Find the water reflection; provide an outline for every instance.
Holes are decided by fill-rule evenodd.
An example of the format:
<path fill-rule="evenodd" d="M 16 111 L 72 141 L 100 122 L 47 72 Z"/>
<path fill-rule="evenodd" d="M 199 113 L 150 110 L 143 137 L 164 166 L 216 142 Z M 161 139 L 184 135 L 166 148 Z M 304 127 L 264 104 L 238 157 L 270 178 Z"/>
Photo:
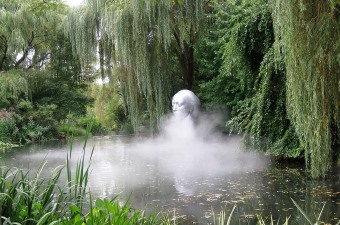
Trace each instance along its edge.
<path fill-rule="evenodd" d="M 130 203 L 137 208 L 149 211 L 162 210 L 176 214 L 178 221 L 184 219 L 183 224 L 207 224 L 212 221 L 212 210 L 217 214 L 222 209 L 231 210 L 235 204 L 237 205 L 232 224 L 256 224 L 256 214 L 261 214 L 265 219 L 272 217 L 281 224 L 290 216 L 289 224 L 302 224 L 306 222 L 291 201 L 291 197 L 311 216 L 318 216 L 325 202 L 325 208 L 320 219 L 331 224 L 337 224 L 340 216 L 340 192 L 339 169 L 335 169 L 325 180 L 314 181 L 309 179 L 301 165 L 293 166 L 273 165 L 268 158 L 255 154 L 238 152 L 238 138 L 230 138 L 225 141 L 201 142 L 193 142 L 177 141 L 171 144 L 160 138 L 155 140 L 126 137 L 95 137 L 90 140 L 86 151 L 89 156 L 92 146 L 95 148 L 93 158 L 89 185 L 93 197 L 112 197 L 119 194 L 122 202 L 131 195 Z M 68 144 L 60 142 L 50 142 L 40 145 L 29 145 L 0 153 L 0 163 L 7 166 L 28 169 L 32 172 L 36 171 L 42 162 L 46 160 L 42 176 L 49 177 L 55 168 L 59 166 L 65 166 Z M 76 140 L 73 145 L 73 153 L 74 165 L 81 154 L 83 140 Z M 65 173 L 61 180 L 65 180 Z"/>

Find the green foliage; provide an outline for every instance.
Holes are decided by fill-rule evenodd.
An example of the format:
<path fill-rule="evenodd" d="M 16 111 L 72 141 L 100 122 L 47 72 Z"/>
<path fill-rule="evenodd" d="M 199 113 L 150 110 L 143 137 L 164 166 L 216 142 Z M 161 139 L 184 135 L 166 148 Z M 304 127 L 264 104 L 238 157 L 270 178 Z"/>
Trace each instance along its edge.
<path fill-rule="evenodd" d="M 3 148 L 4 147 L 6 142 L 6 145 L 13 143 L 15 138 L 16 137 L 18 132 L 18 128 L 16 126 L 13 116 L 13 112 L 10 112 L 3 110 L 1 111 L 0 112 L 0 141 L 5 144 L 2 144 Z"/>
<path fill-rule="evenodd" d="M 59 180 L 63 167 L 56 168 L 51 177 L 46 179 L 39 177 L 44 166 L 43 162 L 33 179 L 29 176 L 30 173 L 22 170 L 13 168 L 0 167 L 0 223 L 3 224 L 70 224 L 113 224 L 117 225 L 122 224 L 149 225 L 170 224 L 169 220 L 154 213 L 146 217 L 144 211 L 134 209 L 127 203 L 120 205 L 116 197 L 110 201 L 103 199 L 97 199 L 94 206 L 91 197 L 88 199 L 88 192 L 87 187 L 89 176 L 89 170 L 91 163 L 94 148 L 93 147 L 89 157 L 85 157 L 89 137 L 92 123 L 87 126 L 85 138 L 82 154 L 77 161 L 75 171 L 71 171 L 72 157 L 72 135 L 70 141 L 70 148 L 66 157 L 66 164 L 67 182 L 65 186 Z"/>
<path fill-rule="evenodd" d="M 221 210 L 220 214 L 219 215 L 215 215 L 214 211 L 213 213 L 212 211 L 213 215 L 213 223 L 211 224 L 218 225 L 229 225 L 231 224 L 231 220 L 233 216 L 233 214 L 236 208 L 236 206 L 235 204 L 229 215 L 227 219 L 227 214 L 225 210 Z"/>
<path fill-rule="evenodd" d="M 340 35 L 339 20 L 336 15 L 339 7 L 339 3 L 334 1 L 323 1 L 317 2 L 310 0 L 306 1 L 294 0 L 285 1 L 279 0 L 275 0 L 272 5 L 276 40 L 275 46 L 277 56 L 284 55 L 286 73 L 287 103 L 287 109 L 289 118 L 292 122 L 302 147 L 305 152 L 305 157 L 306 163 L 313 177 L 320 177 L 324 176 L 331 166 L 339 147 L 340 125 L 340 103 L 339 98 L 340 94 L 339 57 Z"/>
<path fill-rule="evenodd" d="M 53 137 L 56 131 L 56 121 L 53 116 L 54 112 L 58 106 L 54 105 L 40 105 L 33 107 L 32 103 L 28 101 L 22 101 L 17 105 L 16 110 L 16 114 L 14 114 L 15 122 L 19 130 L 20 141 L 29 142 L 43 141 L 49 139 Z"/>
<path fill-rule="evenodd" d="M 43 168 L 43 163 L 42 166 L 33 179 L 29 177 L 29 173 L 16 169 L 11 169 L 4 167 L 0 167 L 0 210 L 2 218 L 1 219 L 5 223 L 9 221 L 16 222 L 22 221 L 25 224 L 35 224 L 42 218 L 55 212 L 59 209 L 60 205 L 55 205 L 53 201 L 55 200 L 55 194 L 59 195 L 58 190 L 62 191 L 57 188 L 57 182 L 61 173 L 61 168 L 57 169 L 47 182 L 39 177 L 39 174 Z"/>
<path fill-rule="evenodd" d="M 88 124 L 91 122 L 92 124 L 91 134 L 96 135 L 104 135 L 108 133 L 107 129 L 105 128 L 99 120 L 91 116 L 85 116 L 78 119 L 77 118 L 76 125 L 84 129 L 86 129 Z"/>
<path fill-rule="evenodd" d="M 125 111 L 122 97 L 115 88 L 111 85 L 103 84 L 104 85 L 93 84 L 91 87 L 90 94 L 94 99 L 93 109 L 92 106 L 89 110 L 90 114 L 93 114 L 101 124 L 105 127 L 116 132 L 116 133 L 120 133 L 124 131 L 124 126 L 126 126 L 130 123 Z M 132 129 L 128 132 L 133 132 Z"/>
<path fill-rule="evenodd" d="M 193 90 L 199 97 L 202 104 L 207 108 L 217 104 L 224 105 L 229 103 L 231 99 L 225 99 L 229 96 L 223 94 L 222 85 L 217 85 L 219 72 L 222 64 L 223 45 L 224 41 L 219 37 L 224 36 L 223 21 L 227 19 L 225 13 L 221 8 L 220 4 L 211 2 L 206 5 L 205 15 L 204 15 L 206 27 L 201 34 L 199 40 L 195 46 L 195 54 L 197 70 L 195 74 L 195 81 Z M 225 82 L 225 86 L 231 83 L 229 82 Z"/>
<path fill-rule="evenodd" d="M 94 146 L 91 151 L 86 165 L 85 157 L 86 153 L 87 142 L 90 136 L 90 132 L 92 127 L 92 122 L 90 122 L 86 129 L 85 138 L 82 153 L 76 164 L 76 169 L 74 173 L 71 172 L 72 154 L 73 135 L 69 135 L 70 137 L 69 141 L 70 145 L 69 151 L 67 153 L 66 162 L 67 178 L 68 196 L 73 200 L 73 204 L 83 212 L 83 207 L 85 203 L 87 194 L 87 189 L 89 173 L 89 169 L 91 164 L 94 148 Z"/>
<path fill-rule="evenodd" d="M 0 1 L 0 71 L 7 71 L 11 69 L 25 68 L 25 69 L 37 66 L 41 66 L 46 63 L 45 61 L 48 57 L 48 42 L 53 39 L 54 34 L 58 33 L 58 29 L 60 29 L 62 18 L 61 13 L 66 13 L 60 9 L 64 6 L 61 4 L 55 7 L 45 1 L 30 1 L 13 0 L 9 1 Z"/>
<path fill-rule="evenodd" d="M 145 215 L 144 211 L 134 209 L 127 202 L 123 205 L 120 205 L 117 199 L 115 198 L 110 201 L 106 199 L 97 199 L 94 205 L 91 205 L 90 211 L 87 215 L 83 217 L 79 208 L 73 205 L 70 207 L 72 212 L 70 220 L 65 224 L 80 224 L 84 223 L 97 224 L 106 224 L 123 225 L 127 224 L 144 225 L 162 225 L 169 224 L 169 221 L 164 219 L 158 215 L 154 213 L 148 216 Z"/>
<path fill-rule="evenodd" d="M 229 2 L 215 6 L 213 9 L 216 15 L 213 18 L 213 26 L 218 27 L 210 33 L 212 40 L 208 39 L 206 43 L 215 48 L 213 56 L 209 55 L 204 58 L 207 62 L 205 63 L 219 66 L 211 70 L 214 75 L 208 80 L 200 84 L 202 94 L 201 94 L 203 101 L 215 104 L 221 104 L 226 105 L 230 108 L 231 116 L 237 115 L 238 109 L 242 106 L 245 99 L 252 96 L 255 92 L 254 88 L 261 62 L 264 56 L 270 48 L 274 40 L 271 16 L 271 12 L 265 0 L 261 1 L 249 1 Z"/>
<path fill-rule="evenodd" d="M 6 139 L 5 142 L 19 143 L 41 141 L 53 138 L 56 134 L 56 123 L 63 120 L 70 113 L 79 116 L 85 115 L 87 105 L 91 103 L 91 99 L 87 98 L 85 94 L 86 82 L 90 80 L 88 76 L 90 68 L 81 69 L 79 58 L 72 55 L 72 47 L 62 31 L 62 25 L 66 7 L 60 0 L 32 0 L 28 1 L 12 0 L 10 1 L 0 1 L 0 108 L 6 112 L 12 113 L 11 117 L 1 121 L 1 126 L 5 128 L 0 137 Z"/>
<path fill-rule="evenodd" d="M 92 100 L 86 96 L 87 83 L 89 79 L 81 69 L 79 58 L 73 56 L 71 45 L 66 37 L 59 33 L 55 38 L 51 52 L 51 56 L 52 56 L 49 69 L 38 71 L 31 71 L 29 74 L 29 78 L 30 88 L 32 92 L 32 101 L 38 104 L 53 104 L 57 106 L 57 108 L 54 115 L 57 120 L 61 120 L 66 118 L 69 113 L 73 114 L 76 116 L 81 116 L 86 114 L 86 109 L 87 105 L 91 104 Z"/>
<path fill-rule="evenodd" d="M 75 137 L 85 136 L 86 132 L 84 128 L 83 127 L 79 127 L 74 124 L 60 124 L 58 127 L 58 131 L 65 134 L 73 135 Z"/>
<path fill-rule="evenodd" d="M 274 56 L 273 48 L 271 48 L 263 58 L 255 87 L 256 92 L 253 97 L 247 99 L 239 111 L 238 115 L 228 122 L 228 126 L 232 129 L 235 128 L 242 132 L 245 132 L 245 144 L 249 147 L 267 152 L 279 157 L 290 157 L 294 158 L 301 157 L 303 148 L 301 148 L 293 127 L 291 125 L 287 117 L 286 108 L 286 95 L 285 80 L 284 65 L 282 61 L 278 61 Z"/>
<path fill-rule="evenodd" d="M 309 216 L 307 214 L 294 199 L 291 198 L 291 199 L 295 206 L 308 222 L 311 225 L 317 225 L 322 224 L 324 223 L 320 220 L 326 203 L 325 202 L 318 216 L 316 217 L 318 218 L 313 219 Z M 339 221 L 338 225 L 340 223 Z M 316 222 L 313 222 L 314 221 Z"/>
<path fill-rule="evenodd" d="M 108 2 L 104 1 L 90 0 L 84 6 L 77 9 L 70 14 L 65 27 L 73 45 L 73 49 L 84 59 L 90 63 L 98 46 L 101 70 L 114 84 L 118 78 L 126 110 L 135 132 L 143 122 L 144 115 L 147 115 L 149 125 L 153 130 L 159 125 L 161 116 L 169 109 L 169 100 L 174 91 L 172 87 L 179 86 L 173 82 L 178 75 L 178 71 L 171 75 L 173 59 L 177 59 L 176 66 L 181 69 L 182 86 L 191 88 L 193 68 L 193 45 L 196 39 L 201 16 L 203 1 L 184 0 L 180 2 L 174 1 L 130 0 Z"/>
<path fill-rule="evenodd" d="M 27 98 L 29 93 L 28 88 L 28 83 L 26 79 L 21 75 L 22 72 L 18 70 L 9 70 L 11 71 L 1 72 L 0 70 L 0 108 L 8 107 L 12 107 L 13 105 L 17 104 L 19 100 L 23 98 Z"/>
<path fill-rule="evenodd" d="M 227 129 L 231 132 L 244 133 L 244 142 L 247 148 L 257 149 L 279 157 L 300 157 L 302 152 L 299 141 L 291 124 L 287 117 L 286 108 L 285 68 L 282 59 L 274 57 L 273 47 L 274 37 L 270 5 L 265 1 L 250 1 L 228 2 L 224 4 L 212 5 L 212 31 L 207 39 L 203 40 L 204 49 L 211 46 L 214 51 L 207 54 L 208 50 L 200 56 L 204 66 L 208 64 L 216 65 L 219 69 L 207 67 L 201 71 L 207 73 L 212 78 L 201 76 L 208 79 L 200 84 L 201 98 L 209 104 L 227 105 L 230 109 L 232 118 L 227 124 Z"/>
<path fill-rule="evenodd" d="M 21 143 L 42 141 L 50 139 L 54 137 L 57 131 L 56 127 L 57 123 L 53 116 L 56 106 L 54 105 L 40 105 L 33 107 L 32 103 L 28 101 L 21 101 L 15 106 L 14 111 L 2 111 L 0 118 L 0 125 L 1 129 L 0 134 L 0 141 L 8 143 Z"/>

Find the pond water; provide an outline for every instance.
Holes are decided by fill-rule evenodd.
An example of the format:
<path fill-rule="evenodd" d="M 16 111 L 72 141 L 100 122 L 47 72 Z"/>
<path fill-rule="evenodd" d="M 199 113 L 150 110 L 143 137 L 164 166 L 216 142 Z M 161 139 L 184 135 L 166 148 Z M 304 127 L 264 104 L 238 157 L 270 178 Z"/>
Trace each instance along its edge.
<path fill-rule="evenodd" d="M 185 137 L 180 139 L 131 137 L 123 136 L 113 136 L 111 137 L 92 137 L 87 144 L 86 151 L 87 157 L 94 146 L 89 185 L 93 198 L 102 197 L 110 198 L 119 194 L 119 199 L 123 202 L 130 196 L 130 204 L 137 209 L 143 209 L 147 211 L 162 211 L 169 212 L 179 224 L 208 224 L 213 222 L 212 213 L 218 214 L 223 210 L 229 213 L 236 204 L 232 224 L 256 224 L 256 215 L 260 215 L 269 221 L 271 216 L 276 224 L 283 224 L 286 218 L 289 217 L 289 224 L 307 224 L 307 222 L 294 205 L 291 198 L 295 200 L 311 218 L 316 218 L 324 207 L 321 218 L 326 224 L 339 224 L 340 212 L 340 169 L 336 168 L 323 180 L 312 180 L 306 174 L 303 165 L 297 164 L 284 165 L 275 163 L 269 158 L 259 154 L 243 152 L 239 150 L 240 144 L 239 137 L 227 137 L 211 139 L 192 139 Z M 7 150 L 0 153 L 0 160 L 1 166 L 17 167 L 35 172 L 42 162 L 46 162 L 41 176 L 49 176 L 57 166 L 65 166 L 67 152 L 69 145 L 64 142 L 55 141 L 42 144 L 33 144 Z M 81 155 L 84 140 L 74 140 L 72 159 L 77 159 Z"/>

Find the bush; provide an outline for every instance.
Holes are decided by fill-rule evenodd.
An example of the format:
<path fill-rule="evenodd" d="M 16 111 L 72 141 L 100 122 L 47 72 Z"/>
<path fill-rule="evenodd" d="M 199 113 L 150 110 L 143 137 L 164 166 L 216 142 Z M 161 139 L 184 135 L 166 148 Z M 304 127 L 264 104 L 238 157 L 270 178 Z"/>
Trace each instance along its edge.
<path fill-rule="evenodd" d="M 14 114 L 15 122 L 19 130 L 20 141 L 27 142 L 32 142 L 43 141 L 51 139 L 56 135 L 57 129 L 57 122 L 54 118 L 54 113 L 57 107 L 57 106 L 52 104 L 50 105 L 38 105 L 34 107 L 31 102 L 27 101 L 21 101 L 17 106 L 15 110 L 16 114 Z"/>
<path fill-rule="evenodd" d="M 66 134 L 76 136 L 74 137 L 85 136 L 86 132 L 84 128 L 76 126 L 72 124 L 61 124 L 58 129 L 58 131 Z"/>
<path fill-rule="evenodd" d="M 84 129 L 86 129 L 88 125 L 88 124 L 92 123 L 92 127 L 91 132 L 93 135 L 105 135 L 108 133 L 108 129 L 103 126 L 97 118 L 90 116 L 80 117 L 76 122 L 77 126 L 81 127 Z"/>
<path fill-rule="evenodd" d="M 57 122 L 54 118 L 53 115 L 57 105 L 38 105 L 34 107 L 32 103 L 28 101 L 20 101 L 11 111 L 5 110 L 0 111 L 0 141 L 8 143 L 20 143 L 44 141 L 50 139 L 54 138 L 57 132 Z"/>

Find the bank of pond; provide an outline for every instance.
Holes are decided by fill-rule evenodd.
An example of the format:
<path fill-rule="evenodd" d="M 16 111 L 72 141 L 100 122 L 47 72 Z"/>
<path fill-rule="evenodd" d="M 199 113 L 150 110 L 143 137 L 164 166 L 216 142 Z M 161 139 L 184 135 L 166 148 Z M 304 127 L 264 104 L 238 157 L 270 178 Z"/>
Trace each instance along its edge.
<path fill-rule="evenodd" d="M 231 137 L 227 140 L 199 141 L 154 139 L 138 137 L 118 136 L 103 136 L 70 141 L 53 141 L 40 144 L 32 144 L 14 148 L 9 148 L 0 152 L 0 206 L 1 224 L 168 224 L 290 224 L 340 224 L 340 168 L 335 168 L 322 180 L 312 180 L 301 162 L 279 163 L 269 157 L 255 153 L 243 152 L 239 150 L 239 138 Z"/>

